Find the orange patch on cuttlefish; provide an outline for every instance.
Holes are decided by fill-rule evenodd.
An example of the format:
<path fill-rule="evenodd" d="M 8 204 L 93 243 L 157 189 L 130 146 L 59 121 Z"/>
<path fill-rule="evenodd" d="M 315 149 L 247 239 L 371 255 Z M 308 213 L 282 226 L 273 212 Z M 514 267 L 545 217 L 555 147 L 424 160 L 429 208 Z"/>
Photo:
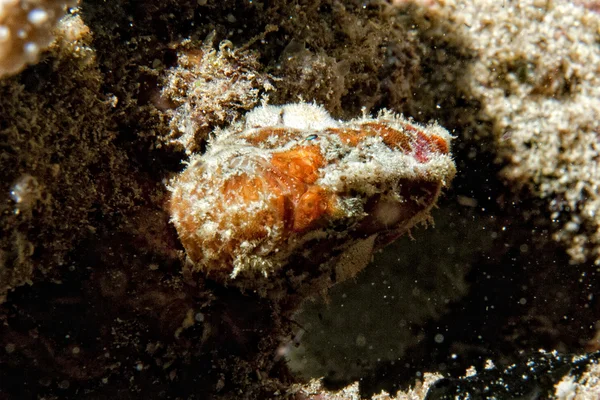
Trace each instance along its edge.
<path fill-rule="evenodd" d="M 348 249 L 367 249 L 387 242 L 428 216 L 428 212 L 437 199 L 440 187 L 452 179 L 455 168 L 449 155 L 449 137 L 442 128 L 429 129 L 411 123 L 400 117 L 385 113 L 386 119 L 365 119 L 341 123 L 332 119 L 319 106 L 302 104 L 280 107 L 263 106 L 260 116 L 273 107 L 274 117 L 292 120 L 293 126 L 287 126 L 280 121 L 277 126 L 253 126 L 217 136 L 211 147 L 172 182 L 171 212 L 172 218 L 189 258 L 197 268 L 222 281 L 243 274 L 254 276 L 259 270 L 264 275 L 284 267 L 288 260 L 294 260 L 292 268 L 322 268 L 331 259 L 349 260 L 358 257 Z M 322 116 L 323 121 L 293 119 L 299 109 Z M 422 164 L 415 178 L 415 170 L 401 172 L 407 156 Z M 361 145 L 368 139 L 371 144 L 373 138 L 380 138 L 384 146 Z M 366 160 L 371 169 L 362 176 L 360 160 Z M 438 170 L 428 164 L 433 159 L 446 166 Z M 373 171 L 395 175 L 375 179 Z M 396 160 L 398 167 L 389 169 L 386 164 Z M 381 162 L 381 168 L 373 170 L 373 163 Z M 369 242 L 371 247 L 356 245 Z"/>

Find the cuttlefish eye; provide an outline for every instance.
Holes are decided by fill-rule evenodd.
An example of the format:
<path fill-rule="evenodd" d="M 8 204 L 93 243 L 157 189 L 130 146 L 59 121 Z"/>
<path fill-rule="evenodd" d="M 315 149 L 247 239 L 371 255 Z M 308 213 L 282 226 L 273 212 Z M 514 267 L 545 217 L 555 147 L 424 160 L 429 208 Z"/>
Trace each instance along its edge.
<path fill-rule="evenodd" d="M 307 141 L 311 141 L 317 139 L 318 137 L 318 135 L 316 134 L 312 134 L 308 136 L 307 136 L 305 140 Z"/>

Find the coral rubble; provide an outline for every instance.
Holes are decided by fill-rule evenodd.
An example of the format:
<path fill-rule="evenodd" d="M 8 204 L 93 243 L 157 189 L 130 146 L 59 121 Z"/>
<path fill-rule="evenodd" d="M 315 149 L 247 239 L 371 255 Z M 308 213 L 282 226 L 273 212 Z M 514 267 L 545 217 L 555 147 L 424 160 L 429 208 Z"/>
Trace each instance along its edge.
<path fill-rule="evenodd" d="M 488 360 L 485 367 L 479 371 L 472 367 L 468 369 L 465 376 L 457 379 L 440 379 L 434 383 L 427 394 L 426 399 L 430 400 L 456 398 L 488 398 L 492 396 L 496 398 L 516 398 L 520 397 L 549 398 L 553 395 L 562 400 L 578 398 L 586 399 L 597 398 L 599 393 L 596 382 L 597 374 L 598 352 L 583 356 L 573 355 L 562 355 L 557 352 L 540 351 L 505 368 L 499 368 L 492 362 Z M 586 381 L 591 383 L 588 387 L 581 384 Z M 580 376 L 585 372 L 585 376 Z"/>
<path fill-rule="evenodd" d="M 358 382 L 337 391 L 333 391 L 325 389 L 319 380 L 312 380 L 306 384 L 298 384 L 294 385 L 288 390 L 288 394 L 293 396 L 294 399 L 301 400 L 306 400 L 316 398 L 324 400 L 360 400 L 362 397 L 360 392 Z M 372 396 L 371 400 L 416 400 L 423 399 L 432 385 L 437 381 L 443 377 L 439 374 L 426 373 L 422 381 L 418 381 L 414 386 L 405 391 L 399 391 L 395 396 L 383 391 L 379 394 Z"/>
<path fill-rule="evenodd" d="M 564 376 L 563 379 L 554 386 L 554 397 L 558 400 L 572 400 L 576 399 L 589 400 L 596 399 L 600 393 L 600 366 L 596 357 L 590 356 L 580 356 L 578 357 L 573 357 L 572 362 L 576 368 L 572 368 L 569 373 Z M 586 367 L 583 372 L 581 367 Z"/>

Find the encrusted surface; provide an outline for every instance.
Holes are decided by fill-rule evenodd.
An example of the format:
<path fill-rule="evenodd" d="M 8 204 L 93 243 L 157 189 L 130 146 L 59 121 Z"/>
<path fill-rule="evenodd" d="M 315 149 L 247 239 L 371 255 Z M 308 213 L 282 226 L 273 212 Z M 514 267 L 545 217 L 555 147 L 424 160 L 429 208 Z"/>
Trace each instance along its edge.
<path fill-rule="evenodd" d="M 189 154 L 200 151 L 210 133 L 215 127 L 228 124 L 239 118 L 240 114 L 257 105 L 261 94 L 274 88 L 266 75 L 259 72 L 260 66 L 257 53 L 239 49 L 235 50 L 231 42 L 225 41 L 219 44 L 219 50 L 213 49 L 213 34 L 200 46 L 190 40 L 186 40 L 176 46 L 178 56 L 177 65 L 169 69 L 164 76 L 164 83 L 160 96 L 157 92 L 152 100 L 156 105 L 165 109 L 170 118 L 169 124 L 170 133 L 166 141 L 170 144 L 182 148 Z"/>
<path fill-rule="evenodd" d="M 234 283 L 243 278 L 241 286 L 262 287 L 260 276 L 278 275 L 284 267 L 297 268 L 296 275 L 313 274 L 320 269 L 332 283 L 353 276 L 369 262 L 370 256 L 357 263 L 356 253 L 369 254 L 393 240 L 418 222 L 427 219 L 429 210 L 435 203 L 441 187 L 449 184 L 456 170 L 449 154 L 450 134 L 438 126 L 422 127 L 389 112 L 382 112 L 376 120 L 365 117 L 347 122 L 336 122 L 319 106 L 304 103 L 281 106 L 262 106 L 249 114 L 244 124 L 219 132 L 204 155 L 192 157 L 188 167 L 172 184 L 171 212 L 173 221 L 195 270 L 201 270 L 214 279 Z M 335 263 L 334 275 L 330 271 Z M 258 283 L 251 282 L 256 276 Z"/>
<path fill-rule="evenodd" d="M 508 164 L 502 173 L 516 190 L 524 187 L 546 200 L 550 218 L 555 226 L 555 239 L 565 244 L 574 264 L 590 260 L 600 264 L 600 219 L 596 216 L 600 211 L 600 169 L 598 165 L 598 133 L 600 129 L 600 49 L 598 45 L 600 26 L 600 15 L 583 7 L 596 8 L 596 2 L 532 0 L 513 2 L 451 0 L 433 2 L 430 17 L 439 13 L 455 24 L 455 34 L 465 35 L 466 43 L 477 57 L 470 67 L 464 83 L 468 93 L 481 101 L 483 109 L 493 121 L 493 133 L 501 159 Z"/>

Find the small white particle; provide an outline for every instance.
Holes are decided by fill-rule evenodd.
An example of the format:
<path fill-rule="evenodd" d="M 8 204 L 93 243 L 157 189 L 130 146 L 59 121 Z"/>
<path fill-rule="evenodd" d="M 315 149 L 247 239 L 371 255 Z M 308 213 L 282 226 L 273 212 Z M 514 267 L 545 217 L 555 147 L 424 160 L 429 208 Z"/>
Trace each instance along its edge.
<path fill-rule="evenodd" d="M 43 24 L 48 21 L 49 17 L 49 16 L 48 12 L 42 9 L 38 8 L 37 8 L 30 11 L 27 16 L 28 21 L 32 24 L 36 26 L 39 26 Z"/>
<path fill-rule="evenodd" d="M 3 25 L 0 25 L 0 42 L 4 42 L 9 40 L 11 35 L 10 34 L 10 29 L 7 27 Z"/>
<path fill-rule="evenodd" d="M 35 62 L 37 59 L 40 49 L 38 45 L 33 42 L 29 42 L 24 45 L 24 55 L 28 62 Z"/>

